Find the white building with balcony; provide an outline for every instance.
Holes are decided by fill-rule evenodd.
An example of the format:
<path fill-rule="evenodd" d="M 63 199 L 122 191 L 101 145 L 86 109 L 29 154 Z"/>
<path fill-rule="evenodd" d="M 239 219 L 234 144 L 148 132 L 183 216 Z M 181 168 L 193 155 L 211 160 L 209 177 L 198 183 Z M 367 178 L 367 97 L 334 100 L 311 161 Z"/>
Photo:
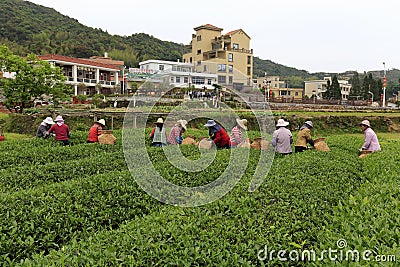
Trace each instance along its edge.
<path fill-rule="evenodd" d="M 149 78 L 157 79 L 161 82 L 167 82 L 169 88 L 186 88 L 194 86 L 195 89 L 214 89 L 213 84 L 217 83 L 217 75 L 210 73 L 196 72 L 193 63 L 186 63 L 170 61 L 154 60 L 148 60 L 139 63 L 140 69 L 130 69 L 129 73 L 136 74 L 134 73 L 148 74 Z"/>
<path fill-rule="evenodd" d="M 118 76 L 121 69 L 120 67 L 114 64 L 109 64 L 88 59 L 75 58 L 71 57 L 50 54 L 38 56 L 41 60 L 48 61 L 52 65 L 60 67 L 63 71 L 65 76 L 67 77 L 66 84 L 73 87 L 75 96 L 79 94 L 87 95 L 91 95 L 95 93 L 110 94 L 115 88 L 119 84 L 119 80 Z M 81 84 L 84 86 L 79 86 Z"/>
<path fill-rule="evenodd" d="M 324 79 L 322 80 L 318 80 L 304 81 L 305 85 L 305 96 L 306 96 L 310 98 L 314 96 L 318 99 L 322 99 L 322 93 L 326 92 L 328 83 L 328 80 L 332 85 L 332 78 L 330 77 L 324 77 Z M 342 100 L 348 100 L 349 98 L 350 91 L 352 87 L 352 85 L 346 80 L 338 80 L 341 92 L 342 98 Z"/>

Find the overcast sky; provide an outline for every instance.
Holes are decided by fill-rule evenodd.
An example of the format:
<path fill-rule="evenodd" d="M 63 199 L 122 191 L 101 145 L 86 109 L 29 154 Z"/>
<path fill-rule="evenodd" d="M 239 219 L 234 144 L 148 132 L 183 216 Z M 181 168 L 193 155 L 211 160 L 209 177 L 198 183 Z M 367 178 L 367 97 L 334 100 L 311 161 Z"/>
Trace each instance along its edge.
<path fill-rule="evenodd" d="M 248 0 L 244 1 L 228 0 L 204 0 L 200 1 L 180 0 L 48 0 L 30 0 L 30 2 L 53 8 L 59 12 L 77 20 L 84 25 L 105 30 L 112 34 L 129 36 L 135 33 L 146 33 L 165 41 L 172 41 L 178 43 L 189 44 L 194 27 L 206 24 L 211 24 L 224 29 L 222 33 L 241 28 L 251 37 L 251 46 L 255 56 L 288 66 L 313 72 L 343 72 L 347 70 L 356 70 L 360 72 L 372 70 L 383 70 L 385 61 L 386 69 L 400 69 L 400 0 Z"/>

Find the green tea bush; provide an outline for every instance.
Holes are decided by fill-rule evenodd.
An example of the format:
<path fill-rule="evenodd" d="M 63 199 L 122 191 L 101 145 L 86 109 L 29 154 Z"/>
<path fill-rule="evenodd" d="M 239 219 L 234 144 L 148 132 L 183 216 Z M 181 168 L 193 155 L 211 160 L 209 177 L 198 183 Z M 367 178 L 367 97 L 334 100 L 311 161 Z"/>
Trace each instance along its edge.
<path fill-rule="evenodd" d="M 76 133 L 73 147 L 58 146 L 48 140 L 35 139 L 0 145 L 6 153 L 2 163 L 5 168 L 0 171 L 0 218 L 2 222 L 0 230 L 0 260 L 5 265 L 40 266 L 311 266 L 377 266 L 378 262 L 351 262 L 326 258 L 320 261 L 280 260 L 277 255 L 279 250 L 302 252 L 308 250 L 319 252 L 330 247 L 336 249 L 336 241 L 346 239 L 348 248 L 363 250 L 370 249 L 375 255 L 382 254 L 399 256 L 399 184 L 398 167 L 400 142 L 381 140 L 383 150 L 358 160 L 357 153 L 363 142 L 362 135 L 346 135 L 324 136 L 332 152 L 307 151 L 286 156 L 276 156 L 271 168 L 262 185 L 253 193 L 247 192 L 261 153 L 251 149 L 248 165 L 244 175 L 234 189 L 217 201 L 199 207 L 187 208 L 166 205 L 153 199 L 139 187 L 126 169 L 120 139 L 114 147 L 85 143 L 86 133 Z M 170 181 L 183 186 L 200 186 L 215 180 L 226 167 L 229 160 L 230 150 L 218 150 L 214 162 L 204 171 L 191 173 L 176 169 L 168 161 L 161 148 L 137 148 L 128 146 L 127 154 L 139 159 L 146 153 L 157 171 Z M 195 146 L 180 146 L 182 154 L 189 159 L 198 159 L 200 153 Z M 147 177 L 149 165 L 138 161 L 133 170 Z M 269 251 L 265 259 L 259 259 L 266 247 Z M 198 137 L 205 133 L 190 129 Z M 20 180 L 11 173 L 19 173 Z M 387 266 L 396 266 L 394 261 Z"/>

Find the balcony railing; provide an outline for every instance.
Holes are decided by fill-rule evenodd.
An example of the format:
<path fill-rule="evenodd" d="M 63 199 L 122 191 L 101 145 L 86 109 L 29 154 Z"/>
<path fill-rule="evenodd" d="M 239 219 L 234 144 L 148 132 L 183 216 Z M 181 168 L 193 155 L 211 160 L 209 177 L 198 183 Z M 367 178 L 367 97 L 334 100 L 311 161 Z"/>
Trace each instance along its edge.
<path fill-rule="evenodd" d="M 107 85 L 112 86 L 116 84 L 115 81 L 109 81 L 101 80 L 98 82 L 97 83 L 96 79 L 92 79 L 82 78 L 78 77 L 77 80 L 78 83 L 82 83 L 94 85 L 98 83 L 103 85 Z M 74 78 L 72 77 L 67 77 L 67 82 L 74 82 Z"/>

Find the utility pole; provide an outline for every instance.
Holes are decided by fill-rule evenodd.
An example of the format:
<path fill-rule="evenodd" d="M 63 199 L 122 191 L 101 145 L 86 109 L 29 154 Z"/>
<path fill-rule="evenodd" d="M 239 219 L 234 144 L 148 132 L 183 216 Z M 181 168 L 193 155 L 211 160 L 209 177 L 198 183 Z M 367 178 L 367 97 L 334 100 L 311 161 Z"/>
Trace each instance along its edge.
<path fill-rule="evenodd" d="M 383 85 L 383 95 L 382 106 L 385 107 L 386 105 L 385 101 L 386 95 L 386 71 L 385 62 L 383 62 L 384 70 Z"/>
<path fill-rule="evenodd" d="M 268 82 L 267 79 L 267 72 L 265 72 L 264 77 L 264 102 L 268 102 L 268 98 L 266 98 L 270 95 L 267 95 L 267 86 Z"/>
<path fill-rule="evenodd" d="M 289 90 L 289 82 L 287 79 L 286 84 L 286 102 L 288 102 Z"/>

